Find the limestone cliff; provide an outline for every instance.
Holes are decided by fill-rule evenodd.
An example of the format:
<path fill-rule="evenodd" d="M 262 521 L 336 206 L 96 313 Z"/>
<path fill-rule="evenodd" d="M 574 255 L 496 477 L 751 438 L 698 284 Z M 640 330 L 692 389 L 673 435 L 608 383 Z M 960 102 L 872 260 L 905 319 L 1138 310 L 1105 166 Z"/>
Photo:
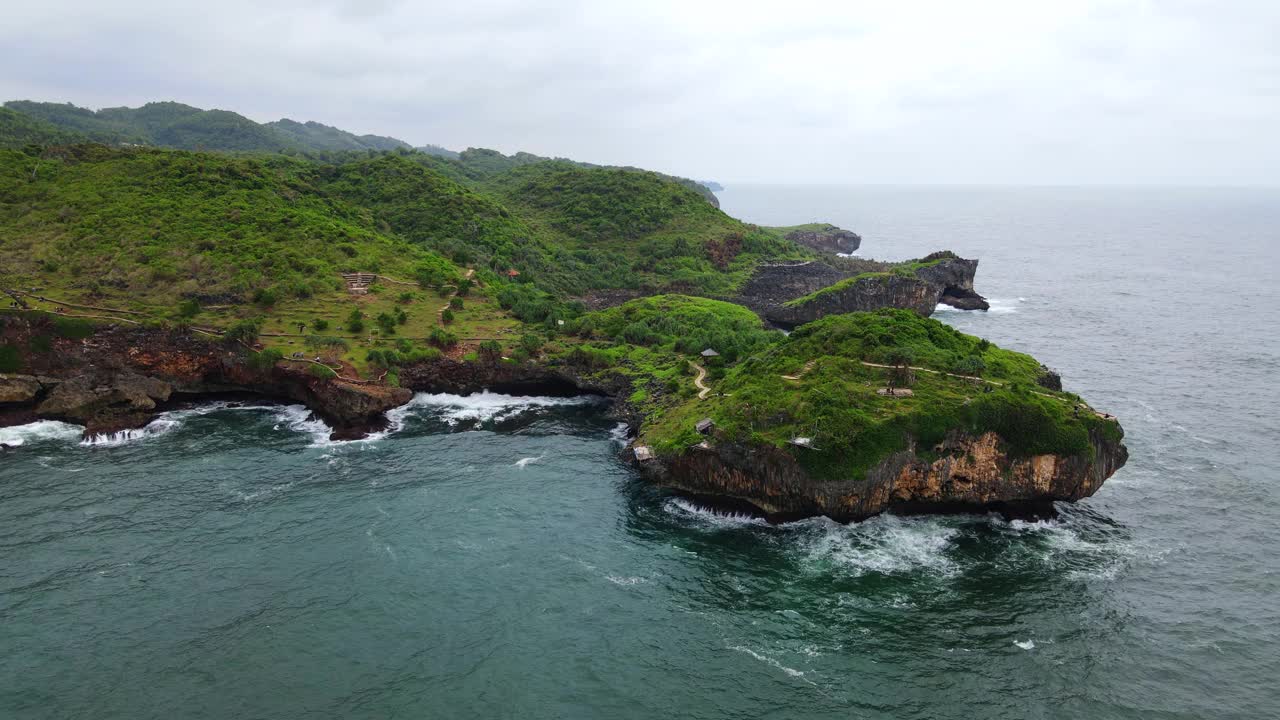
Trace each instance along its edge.
<path fill-rule="evenodd" d="M 916 447 L 890 455 L 863 476 L 820 481 L 809 476 L 795 457 L 805 449 L 784 450 L 768 446 L 747 446 L 713 441 L 677 456 L 660 458 L 640 467 L 659 484 L 699 496 L 744 502 L 777 518 L 823 515 L 844 521 L 863 519 L 886 511 L 925 512 L 1000 510 L 1016 515 L 1050 514 L 1053 501 L 1074 501 L 1094 494 L 1126 461 L 1129 453 L 1121 442 L 1096 432 L 1090 434 L 1091 451 L 1072 456 L 1040 455 L 1021 457 L 1010 454 L 998 435 L 989 432 L 976 437 L 956 433 L 926 454 Z"/>
<path fill-rule="evenodd" d="M 949 252 L 939 252 L 916 261 L 904 263 L 886 263 L 868 260 L 847 261 L 835 265 L 817 261 L 767 265 L 759 267 L 734 300 L 753 309 L 770 322 L 786 327 L 794 327 L 828 315 L 889 308 L 909 309 L 928 317 L 940 302 L 969 310 L 987 310 L 988 304 L 973 290 L 978 260 L 960 258 Z"/>
<path fill-rule="evenodd" d="M 820 252 L 835 254 L 847 254 L 852 253 L 860 247 L 861 237 L 855 233 L 840 228 L 833 225 L 824 225 L 808 228 L 795 230 L 785 235 L 786 239 Z"/>
<path fill-rule="evenodd" d="M 0 375 L 0 424 L 41 419 L 62 420 L 84 425 L 88 436 L 146 425 L 166 403 L 181 397 L 243 392 L 305 404 L 343 435 L 358 434 L 383 422 L 383 412 L 408 401 L 412 392 L 399 388 L 314 377 L 302 363 L 269 368 L 252 368 L 243 349 L 192 336 L 179 331 L 103 326 L 87 339 L 53 338 L 49 352 L 30 354 L 23 374 Z M 48 324 L 13 318 L 0 323 L 0 330 L 8 340 L 27 347 L 33 337 L 50 337 Z"/>
<path fill-rule="evenodd" d="M 942 291 L 937 285 L 918 278 L 887 273 L 860 277 L 829 291 L 819 293 L 800 303 L 786 303 L 769 308 L 764 315 L 770 322 L 787 327 L 795 327 L 828 315 L 870 311 L 882 308 L 909 309 L 925 317 L 933 313 Z"/>

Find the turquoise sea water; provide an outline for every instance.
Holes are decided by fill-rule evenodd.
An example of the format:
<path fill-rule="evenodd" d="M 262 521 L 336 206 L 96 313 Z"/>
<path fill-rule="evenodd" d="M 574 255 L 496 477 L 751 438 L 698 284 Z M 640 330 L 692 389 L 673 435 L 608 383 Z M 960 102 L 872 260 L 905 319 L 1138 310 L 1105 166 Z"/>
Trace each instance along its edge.
<path fill-rule="evenodd" d="M 0 463 L 0 718 L 585 718 L 589 717 L 792 718 L 1272 718 L 1280 708 L 1280 439 L 1275 270 L 1280 264 L 1280 194 L 1267 191 L 730 187 L 720 196 L 729 213 L 771 225 L 825 218 L 864 234 L 863 255 L 898 259 L 945 247 L 982 259 L 977 288 L 994 300 L 990 314 L 941 312 L 941 320 L 1033 355 L 1062 371 L 1066 385 L 1124 421 L 1132 460 L 1098 495 L 1043 523 L 1007 522 L 996 517 L 880 518 L 846 527 L 820 518 L 780 526 L 713 512 L 648 487 L 620 462 L 617 424 L 589 399 L 419 396 L 383 437 L 335 444 L 299 407 L 213 405 L 170 413 L 144 431 L 91 446 L 79 444 L 77 428 L 51 423 L 0 430 L 0 442 L 23 444 Z"/>

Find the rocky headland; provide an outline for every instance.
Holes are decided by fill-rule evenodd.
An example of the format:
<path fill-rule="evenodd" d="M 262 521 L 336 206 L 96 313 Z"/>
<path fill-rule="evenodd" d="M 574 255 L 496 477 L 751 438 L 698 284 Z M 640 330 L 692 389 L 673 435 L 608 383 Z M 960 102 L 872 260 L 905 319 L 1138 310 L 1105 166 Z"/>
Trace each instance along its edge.
<path fill-rule="evenodd" d="M 987 310 L 989 304 L 973 289 L 978 260 L 960 258 L 953 253 L 942 251 L 914 261 L 888 263 L 871 260 L 844 260 L 837 264 L 820 261 L 761 265 L 733 300 L 753 309 L 771 323 L 790 328 L 833 314 L 869 311 L 887 307 L 911 310 L 925 316 L 931 315 L 940 303 L 967 310 Z"/>
<path fill-rule="evenodd" d="M 860 247 L 862 239 L 858 234 L 827 224 L 818 224 L 794 230 L 785 235 L 786 239 L 819 252 L 833 254 L 849 254 L 854 252 Z"/>

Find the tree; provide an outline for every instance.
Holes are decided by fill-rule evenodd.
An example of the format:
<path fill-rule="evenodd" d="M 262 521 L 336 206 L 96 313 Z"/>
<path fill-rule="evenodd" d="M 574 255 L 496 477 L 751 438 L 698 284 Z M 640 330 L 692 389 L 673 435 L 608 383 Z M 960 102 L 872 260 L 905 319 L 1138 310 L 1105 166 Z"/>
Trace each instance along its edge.
<path fill-rule="evenodd" d="M 491 364 L 495 364 L 501 359 L 502 353 L 501 345 L 496 340 L 486 340 L 479 345 L 478 352 L 479 356 L 487 362 Z"/>
<path fill-rule="evenodd" d="M 363 312 L 357 307 L 353 308 L 347 319 L 347 329 L 354 334 L 358 334 L 362 332 L 364 328 L 363 320 L 364 316 Z"/>
<path fill-rule="evenodd" d="M 892 366 L 889 372 L 888 381 L 888 389 L 910 386 L 914 381 L 914 376 L 910 366 L 914 358 L 911 352 L 903 348 L 895 348 L 889 352 L 887 356 L 888 364 Z"/>

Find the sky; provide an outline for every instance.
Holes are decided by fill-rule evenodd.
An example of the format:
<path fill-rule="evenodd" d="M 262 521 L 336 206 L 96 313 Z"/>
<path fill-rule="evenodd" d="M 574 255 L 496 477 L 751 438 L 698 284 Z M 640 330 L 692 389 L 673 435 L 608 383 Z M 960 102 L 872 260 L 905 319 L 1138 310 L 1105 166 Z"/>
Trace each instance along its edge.
<path fill-rule="evenodd" d="M 287 117 L 453 148 L 484 147 L 647 168 L 721 182 L 812 183 L 1280 185 L 1280 3 L 1275 0 L 845 0 L 841 2 L 720 0 L 575 1 L 457 0 L 448 3 L 375 0 L 144 2 L 133 0 L 7 0 L 0 36 L 0 99 L 36 99 L 98 108 L 167 100 L 239 112 L 261 122 Z"/>

